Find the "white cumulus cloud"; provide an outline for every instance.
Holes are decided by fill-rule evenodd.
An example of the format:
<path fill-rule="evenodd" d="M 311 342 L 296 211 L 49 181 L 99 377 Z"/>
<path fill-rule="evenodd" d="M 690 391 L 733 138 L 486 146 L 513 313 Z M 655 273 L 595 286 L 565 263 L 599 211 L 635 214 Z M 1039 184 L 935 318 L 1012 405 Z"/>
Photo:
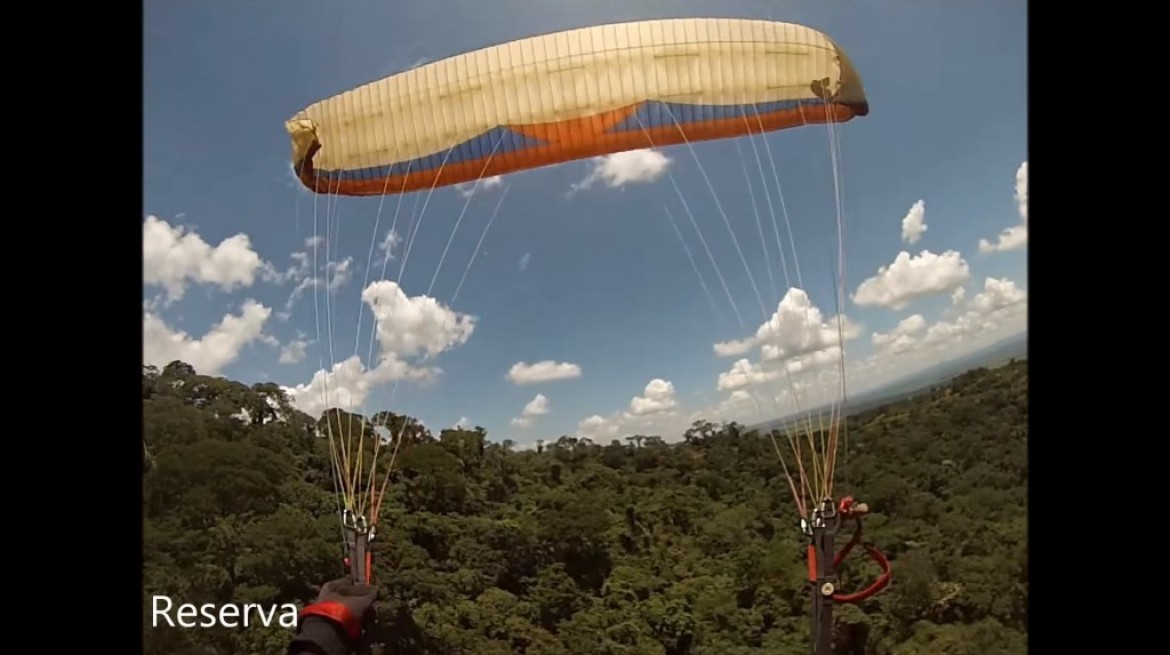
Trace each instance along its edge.
<path fill-rule="evenodd" d="M 1017 204 L 1018 212 L 1023 222 L 1027 224 L 1028 214 L 1028 162 L 1024 161 L 1017 170 L 1015 184 L 1015 197 Z"/>
<path fill-rule="evenodd" d="M 783 365 L 781 370 L 789 374 L 822 370 L 834 365 L 838 364 L 843 354 L 843 349 L 838 345 L 834 344 L 818 350 L 792 357 L 786 357 L 776 346 L 766 345 L 761 349 L 761 362 L 769 364 L 777 362 Z M 847 339 L 856 338 L 859 334 L 859 330 L 855 329 L 846 335 Z"/>
<path fill-rule="evenodd" d="M 414 367 L 392 355 L 385 357 L 374 369 L 366 369 L 359 356 L 355 355 L 333 365 L 330 371 L 319 370 L 315 373 L 309 383 L 282 387 L 296 407 L 310 416 L 318 417 L 327 409 L 335 407 L 350 411 L 357 410 L 363 406 L 373 388 L 379 385 L 400 380 L 429 380 L 440 372 L 433 368 Z"/>
<path fill-rule="evenodd" d="M 1013 306 L 1026 300 L 1026 292 L 1018 288 L 1014 281 L 1006 278 L 992 278 L 988 277 L 985 281 L 983 290 L 969 301 L 967 305 L 971 310 L 982 316 L 989 316 L 1002 309 Z"/>
<path fill-rule="evenodd" d="M 616 153 L 592 159 L 592 168 L 585 178 L 571 186 L 569 194 L 588 189 L 600 182 L 610 188 L 622 187 L 628 184 L 647 183 L 655 181 L 665 175 L 672 160 L 656 150 L 650 149 L 641 149 Z"/>
<path fill-rule="evenodd" d="M 282 346 L 278 359 L 279 363 L 286 364 L 295 364 L 304 360 L 306 356 L 306 349 L 309 342 L 301 338 L 296 338 L 291 340 Z"/>
<path fill-rule="evenodd" d="M 917 243 L 928 228 L 924 220 L 925 208 L 923 200 L 918 200 L 910 209 L 902 220 L 901 226 L 902 232 L 901 231 L 902 240 L 911 245 Z"/>
<path fill-rule="evenodd" d="M 862 282 L 852 296 L 853 302 L 860 306 L 877 306 L 896 310 L 903 309 L 913 301 L 926 296 L 951 292 L 969 279 L 970 273 L 968 264 L 957 251 L 950 250 L 938 255 L 928 250 L 924 250 L 915 257 L 904 251 L 899 253 L 892 264 L 880 267 L 876 275 Z"/>
<path fill-rule="evenodd" d="M 773 381 L 779 378 L 781 371 L 777 370 L 765 370 L 744 358 L 735 362 L 730 370 L 719 375 L 717 382 L 717 388 L 721 391 L 734 391 L 755 385 Z"/>
<path fill-rule="evenodd" d="M 442 373 L 439 368 L 410 362 L 414 358 L 428 359 L 466 343 L 474 330 L 475 317 L 457 313 L 427 296 L 408 297 L 395 282 L 383 280 L 370 284 L 361 295 L 375 317 L 375 338 L 380 347 L 376 365 L 368 369 L 357 355 L 333 365 L 330 371 L 318 370 L 309 383 L 286 388 L 297 407 L 313 416 L 330 407 L 339 407 L 349 410 L 361 407 L 372 389 L 382 384 L 401 381 L 430 381 Z"/>
<path fill-rule="evenodd" d="M 1020 223 L 1003 230 L 994 243 L 982 238 L 979 243 L 979 250 L 981 254 L 986 254 L 1016 250 L 1026 246 L 1028 235 L 1027 229 L 1028 211 L 1028 162 L 1024 161 L 1017 170 L 1014 192 Z"/>
<path fill-rule="evenodd" d="M 227 238 L 213 247 L 195 232 L 189 232 L 182 226 L 173 226 L 155 216 L 147 216 L 143 226 L 143 282 L 147 285 L 161 286 L 172 301 L 182 298 L 189 283 L 219 286 L 224 291 L 251 286 L 265 265 L 259 255 L 253 250 L 249 237 L 242 233 Z"/>
<path fill-rule="evenodd" d="M 620 428 L 620 423 L 614 418 L 607 418 L 598 414 L 594 414 L 580 421 L 577 428 L 578 436 L 594 439 L 609 438 L 616 437 Z"/>
<path fill-rule="evenodd" d="M 593 414 L 580 421 L 577 426 L 576 435 L 594 440 L 612 439 L 626 434 L 637 433 L 648 434 L 661 433 L 667 436 L 677 427 L 681 427 L 682 418 L 676 410 L 679 404 L 673 383 L 660 378 L 654 378 L 646 384 L 641 395 L 633 397 L 626 410 L 620 410 L 607 415 Z"/>
<path fill-rule="evenodd" d="M 577 435 L 607 440 L 632 434 L 661 435 L 668 440 L 677 440 L 694 420 L 735 421 L 748 425 L 820 406 L 835 399 L 839 401 L 843 352 L 834 336 L 831 346 L 779 360 L 780 347 L 750 339 L 749 349 L 759 345 L 762 356 L 756 363 L 742 357 L 718 378 L 717 389 L 727 395 L 656 416 L 638 417 L 631 411 L 592 414 L 577 424 Z M 931 324 L 921 313 L 905 316 L 889 331 L 873 333 L 874 353 L 866 358 L 844 359 L 850 394 L 863 393 L 946 360 L 968 354 L 1026 329 L 1027 293 L 1008 278 L 985 278 L 978 293 L 952 295 L 954 304 L 943 312 L 943 317 Z M 795 340 L 804 344 L 817 343 L 815 336 Z M 816 334 L 816 330 L 798 333 Z M 801 348 L 789 348 L 789 354 Z"/>
<path fill-rule="evenodd" d="M 717 422 L 732 420 L 747 424 L 776 417 L 782 411 L 778 403 L 788 392 L 783 390 L 774 398 L 768 394 L 752 392 L 746 389 L 736 389 L 724 397 L 708 404 L 690 409 L 684 408 L 680 401 L 669 411 L 638 415 L 630 411 L 620 411 L 609 414 L 593 414 L 581 420 L 576 427 L 575 436 L 586 437 L 596 442 L 606 442 L 636 434 L 655 436 L 660 436 L 667 442 L 678 441 L 695 420 L 706 420 Z M 797 389 L 802 389 L 808 384 L 796 383 Z"/>
<path fill-rule="evenodd" d="M 922 337 L 920 345 L 935 351 L 953 349 L 967 342 L 976 340 L 986 334 L 999 332 L 1006 325 L 1026 320 L 1026 291 L 1019 289 L 1011 279 L 986 278 L 983 291 L 970 299 L 964 306 L 965 311 L 953 320 L 941 320 L 930 326 Z"/>
<path fill-rule="evenodd" d="M 726 342 L 721 342 L 714 344 L 714 350 L 717 355 L 721 357 L 728 357 L 744 355 L 750 352 L 756 347 L 756 343 L 754 339 L 735 340 Z"/>
<path fill-rule="evenodd" d="M 582 374 L 581 367 L 574 363 L 546 360 L 531 364 L 524 362 L 519 362 L 513 365 L 506 376 L 509 381 L 516 385 L 524 385 L 568 379 L 579 378 Z"/>
<path fill-rule="evenodd" d="M 378 244 L 378 249 L 382 254 L 381 258 L 377 263 L 381 265 L 393 260 L 395 257 L 395 249 L 401 244 L 401 237 L 396 230 L 388 229 L 384 237 Z"/>
<path fill-rule="evenodd" d="M 281 271 L 270 265 L 266 267 L 266 275 L 275 282 L 282 284 L 291 283 L 295 284 L 279 317 L 283 320 L 287 320 L 296 302 L 307 292 L 318 289 L 324 289 L 329 292 L 338 290 L 352 279 L 354 264 L 352 256 L 337 260 L 330 259 L 333 253 L 327 253 L 324 247 L 324 237 L 315 236 L 305 239 L 305 250 L 290 252 L 291 266 Z M 396 243 L 391 236 L 387 234 L 387 240 L 381 244 Z M 316 262 L 317 273 L 314 270 L 314 258 Z"/>
<path fill-rule="evenodd" d="M 512 425 L 523 428 L 529 427 L 535 418 L 549 413 L 549 403 L 547 398 L 542 394 L 537 394 L 524 408 L 520 416 L 512 419 Z"/>
<path fill-rule="evenodd" d="M 650 381 L 644 388 L 642 396 L 636 396 L 632 398 L 629 407 L 630 412 L 636 416 L 642 416 L 664 412 L 673 408 L 678 404 L 675 395 L 675 390 L 672 382 L 657 378 Z"/>
<path fill-rule="evenodd" d="M 914 343 L 915 336 L 926 328 L 926 322 L 922 314 L 914 314 L 900 321 L 893 329 L 886 333 L 876 332 L 872 333 L 872 343 L 879 348 L 887 348 L 897 352 L 910 348 Z"/>
<path fill-rule="evenodd" d="M 805 291 L 797 288 L 790 288 L 778 305 L 776 312 L 758 328 L 755 335 L 747 339 L 715 344 L 714 349 L 719 356 L 736 356 L 745 354 L 758 347 L 762 349 L 765 359 L 775 361 L 789 360 L 840 345 L 840 341 L 853 339 L 860 335 L 860 328 L 844 316 L 840 317 L 840 331 L 838 327 L 838 317 L 824 318 L 819 308 L 814 305 Z"/>
<path fill-rule="evenodd" d="M 228 314 L 204 336 L 195 338 L 182 331 L 170 328 L 161 317 L 149 311 L 144 313 L 143 334 L 143 362 L 161 367 L 175 360 L 180 360 L 193 366 L 198 373 L 206 375 L 218 375 L 223 368 L 237 359 L 243 348 L 253 342 L 263 339 L 263 328 L 271 313 L 270 309 L 253 300 L 248 300 L 243 305 L 239 314 Z"/>
<path fill-rule="evenodd" d="M 468 198 L 477 193 L 496 188 L 502 185 L 502 178 L 499 174 L 472 182 L 461 183 L 454 185 L 455 190 L 464 198 Z"/>
<path fill-rule="evenodd" d="M 896 373 L 914 364 L 929 364 L 970 350 L 1026 329 L 1026 307 L 1027 293 L 1008 278 L 988 278 L 984 279 L 983 290 L 968 299 L 957 301 L 949 318 L 942 319 L 930 324 L 918 313 L 904 319 L 888 333 L 874 333 L 872 337 L 877 350 L 866 365 Z"/>
<path fill-rule="evenodd" d="M 382 280 L 370 284 L 362 294 L 362 300 L 366 302 L 376 319 L 376 338 L 384 355 L 392 353 L 404 357 L 420 355 L 433 357 L 449 349 L 466 343 L 475 329 L 476 317 L 458 313 L 428 296 L 409 297 L 394 281 Z"/>

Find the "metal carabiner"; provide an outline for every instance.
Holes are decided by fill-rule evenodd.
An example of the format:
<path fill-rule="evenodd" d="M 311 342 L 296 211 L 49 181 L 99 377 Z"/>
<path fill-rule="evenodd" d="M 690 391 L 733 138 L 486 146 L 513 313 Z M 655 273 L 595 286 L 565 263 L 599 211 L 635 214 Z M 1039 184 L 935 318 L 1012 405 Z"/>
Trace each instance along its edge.
<path fill-rule="evenodd" d="M 356 530 L 357 528 L 357 522 L 354 514 L 352 510 L 348 508 L 342 509 L 342 524 L 345 529 Z"/>

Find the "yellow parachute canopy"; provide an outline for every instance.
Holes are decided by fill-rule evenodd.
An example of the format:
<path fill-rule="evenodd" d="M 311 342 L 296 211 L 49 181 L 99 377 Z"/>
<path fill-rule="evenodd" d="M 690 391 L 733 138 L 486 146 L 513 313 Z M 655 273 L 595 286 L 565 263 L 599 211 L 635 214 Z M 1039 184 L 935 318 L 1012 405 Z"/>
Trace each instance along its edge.
<path fill-rule="evenodd" d="M 846 121 L 869 112 L 861 80 L 844 52 L 824 34 L 802 25 L 761 20 L 692 18 L 610 24 L 558 32 L 509 42 L 444 59 L 361 86 L 309 106 L 285 123 L 293 145 L 293 164 L 300 180 L 315 192 L 354 196 L 382 195 L 455 184 L 537 167 L 628 150 L 731 137 L 810 124 Z"/>

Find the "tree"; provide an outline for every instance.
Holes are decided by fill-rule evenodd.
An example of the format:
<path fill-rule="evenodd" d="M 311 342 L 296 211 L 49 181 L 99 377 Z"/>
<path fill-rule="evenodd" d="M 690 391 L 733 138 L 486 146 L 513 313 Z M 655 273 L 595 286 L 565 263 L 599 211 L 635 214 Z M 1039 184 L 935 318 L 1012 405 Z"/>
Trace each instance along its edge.
<path fill-rule="evenodd" d="M 403 436 L 389 484 L 375 548 L 374 579 L 382 586 L 373 638 L 396 655 L 452 653 L 551 655 L 749 655 L 802 652 L 808 648 L 810 599 L 803 537 L 769 435 L 734 423 L 694 422 L 676 444 L 670 435 L 635 435 L 600 447 L 588 439 L 561 436 L 545 454 L 543 438 L 534 452 L 491 440 L 482 428 L 442 430 L 436 439 L 413 416 L 382 410 L 365 417 L 333 408 L 314 418 L 297 411 L 275 384 L 246 385 L 200 374 L 181 361 L 162 368 L 143 367 L 144 454 L 143 543 L 144 599 L 160 593 L 185 602 L 305 603 L 314 597 L 314 586 L 343 574 L 328 431 L 354 435 L 363 430 Z M 865 535 L 890 556 L 895 573 L 891 587 L 871 600 L 836 612 L 836 634 L 844 655 L 1024 654 L 1027 643 L 1027 361 L 961 375 L 953 384 L 850 417 L 848 451 L 840 458 L 837 487 L 871 506 Z M 280 652 L 290 631 L 152 629 L 147 621 L 143 635 L 144 653 Z M 876 573 L 871 561 L 850 558 L 841 570 L 841 585 L 848 592 L 867 585 Z"/>

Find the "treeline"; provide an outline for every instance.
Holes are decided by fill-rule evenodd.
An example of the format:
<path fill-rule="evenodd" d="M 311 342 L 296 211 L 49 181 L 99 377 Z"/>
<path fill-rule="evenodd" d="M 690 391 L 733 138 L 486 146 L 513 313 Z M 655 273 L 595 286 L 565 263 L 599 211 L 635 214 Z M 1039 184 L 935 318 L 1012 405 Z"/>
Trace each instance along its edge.
<path fill-rule="evenodd" d="M 798 516 L 770 439 L 735 424 L 696 423 L 677 444 L 653 437 L 604 445 L 562 436 L 538 451 L 515 451 L 510 442 L 491 442 L 482 429 L 430 432 L 405 416 L 381 415 L 411 435 L 395 463 L 380 526 L 374 573 L 381 590 L 374 640 L 394 655 L 620 655 L 735 655 L 807 653 L 810 605 Z M 886 591 L 858 606 L 838 606 L 837 626 L 843 653 L 877 655 L 985 655 L 1025 653 L 1027 616 L 1027 361 L 966 373 L 944 388 L 850 418 L 848 441 L 839 456 L 836 489 L 870 504 L 865 534 L 893 561 L 894 581 Z M 177 361 L 162 369 L 144 368 L 144 645 L 146 654 L 280 654 L 291 636 L 286 628 L 189 629 L 150 627 L 150 597 L 166 594 L 177 603 L 302 603 L 314 598 L 313 586 L 344 574 L 328 441 L 319 436 L 327 419 L 355 426 L 362 422 L 334 412 L 317 420 L 293 409 L 276 384 L 249 385 L 197 374 L 190 366 Z M 846 589 L 865 587 L 878 571 L 860 556 L 842 571 Z"/>

